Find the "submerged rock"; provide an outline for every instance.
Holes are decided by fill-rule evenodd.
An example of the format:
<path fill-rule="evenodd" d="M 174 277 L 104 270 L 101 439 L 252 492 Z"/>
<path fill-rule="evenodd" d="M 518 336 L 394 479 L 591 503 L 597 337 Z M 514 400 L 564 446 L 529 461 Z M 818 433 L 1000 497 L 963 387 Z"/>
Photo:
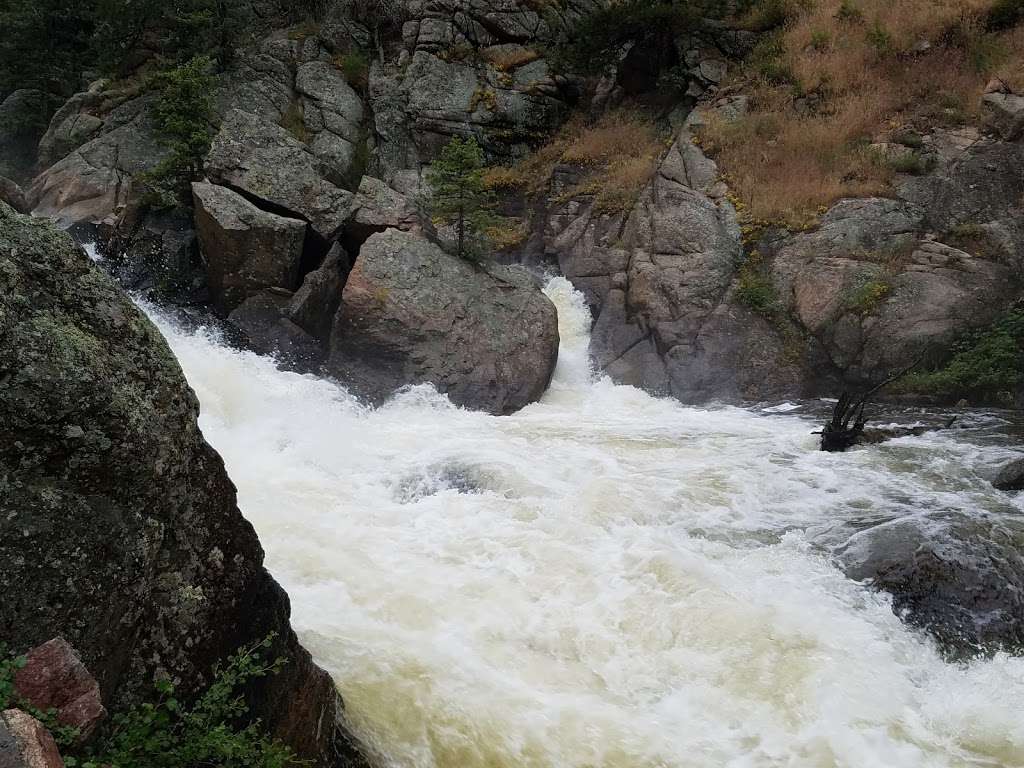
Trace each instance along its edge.
<path fill-rule="evenodd" d="M 1024 526 L 1014 519 L 964 518 L 949 520 L 928 518 L 891 522 L 856 534 L 840 551 L 840 560 L 850 578 L 866 581 L 876 588 L 892 594 L 894 612 L 910 624 L 928 631 L 950 657 L 963 657 L 1003 649 L 1015 652 L 1024 651 Z"/>
<path fill-rule="evenodd" d="M 547 387 L 556 363 L 559 341 L 556 309 L 524 269 L 500 267 L 482 268 L 450 255 L 419 235 L 389 229 L 368 239 L 348 279 L 332 334 L 328 369 L 359 395 L 379 402 L 404 385 L 431 383 L 458 405 L 499 414 L 508 414 L 540 398 Z"/>
<path fill-rule="evenodd" d="M 1024 459 L 1018 459 L 1007 464 L 1000 469 L 998 473 L 992 481 L 995 488 L 1005 491 L 1019 491 L 1024 490 Z"/>
<path fill-rule="evenodd" d="M 205 441 L 197 423 L 198 404 L 172 353 L 154 326 L 69 238 L 45 221 L 20 216 L 0 203 L 0 594 L 0 636 L 17 653 L 59 635 L 72 643 L 99 684 L 103 703 L 114 712 L 151 690 L 155 673 L 174 678 L 183 697 L 195 696 L 209 681 L 211 667 L 243 645 L 276 634 L 269 655 L 287 660 L 281 673 L 258 681 L 248 691 L 251 713 L 304 757 L 321 766 L 348 766 L 349 744 L 339 724 L 340 703 L 331 679 L 315 666 L 290 629 L 288 597 L 263 567 L 263 553 L 254 531 L 237 508 L 235 490 L 218 455 Z"/>

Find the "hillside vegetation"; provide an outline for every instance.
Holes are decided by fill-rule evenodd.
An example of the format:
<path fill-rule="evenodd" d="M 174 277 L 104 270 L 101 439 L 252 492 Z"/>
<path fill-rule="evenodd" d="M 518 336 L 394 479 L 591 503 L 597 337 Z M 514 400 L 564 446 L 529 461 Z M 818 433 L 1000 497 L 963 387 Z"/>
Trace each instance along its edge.
<path fill-rule="evenodd" d="M 724 89 L 750 94 L 750 112 L 734 123 L 712 118 L 701 137 L 704 147 L 717 159 L 731 187 L 755 218 L 799 224 L 840 197 L 885 194 L 895 172 L 923 172 L 928 161 L 919 154 L 922 133 L 935 126 L 952 127 L 977 123 L 981 95 L 994 77 L 1011 90 L 1024 87 L 1024 3 L 1012 0 L 819 0 L 790 4 L 777 11 L 783 24 L 763 38 Z M 913 150 L 890 160 L 871 144 L 890 141 Z M 755 28 L 766 11 L 763 6 L 746 17 Z"/>

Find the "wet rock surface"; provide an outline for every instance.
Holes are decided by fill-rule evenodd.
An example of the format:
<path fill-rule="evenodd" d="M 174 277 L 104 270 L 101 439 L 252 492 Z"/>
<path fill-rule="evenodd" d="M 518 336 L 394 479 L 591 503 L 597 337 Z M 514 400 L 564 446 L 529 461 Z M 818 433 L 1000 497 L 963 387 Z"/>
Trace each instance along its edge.
<path fill-rule="evenodd" d="M 944 519 L 899 520 L 857 533 L 839 552 L 840 561 L 849 576 L 891 594 L 894 612 L 906 621 L 930 633 L 948 655 L 957 659 L 1000 650 L 1019 652 L 1024 645 L 1024 526 L 1011 518 L 958 516 Z"/>
<path fill-rule="evenodd" d="M 289 625 L 289 599 L 262 566 L 263 552 L 252 528 L 236 507 L 235 490 L 218 455 L 207 445 L 197 425 L 198 404 L 170 350 L 153 325 L 81 251 L 49 222 L 22 217 L 0 204 L 0 591 L 0 633 L 17 653 L 60 634 L 73 644 L 98 682 L 104 705 L 114 711 L 148 691 L 157 672 L 175 678 L 184 697 L 192 695 L 208 682 L 212 665 L 244 644 L 277 633 L 270 655 L 287 659 L 282 673 L 254 684 L 250 692 L 251 712 L 300 754 L 319 765 L 348 766 L 352 752 L 338 721 L 340 705 L 332 682 L 299 645 Z"/>

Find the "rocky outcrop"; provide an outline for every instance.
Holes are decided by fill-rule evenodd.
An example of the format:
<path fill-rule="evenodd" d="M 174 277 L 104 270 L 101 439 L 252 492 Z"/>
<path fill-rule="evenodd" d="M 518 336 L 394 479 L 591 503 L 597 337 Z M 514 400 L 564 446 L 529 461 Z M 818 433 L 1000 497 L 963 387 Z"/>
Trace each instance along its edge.
<path fill-rule="evenodd" d="M 304 756 L 323 766 L 347 765 L 346 741 L 338 723 L 339 704 L 332 680 L 313 664 L 290 630 L 288 598 L 262 566 L 263 553 L 253 529 L 237 509 L 234 487 L 197 426 L 198 404 L 169 349 L 153 325 L 81 251 L 49 222 L 21 217 L 0 204 L 0 508 L 0 634 L 16 653 L 59 635 L 71 642 L 98 681 L 104 704 L 114 712 L 150 689 L 156 673 L 175 679 L 183 696 L 193 696 L 209 679 L 212 665 L 242 646 L 276 632 L 270 655 L 287 659 L 281 674 L 259 681 L 250 692 L 251 712 Z"/>
<path fill-rule="evenodd" d="M 598 3 L 589 1 L 540 7 L 524 0 L 476 0 L 470 3 L 444 0 L 437 2 L 407 5 L 408 16 L 402 29 L 401 46 L 383 66 L 375 63 L 370 72 L 369 99 L 373 112 L 380 175 L 390 183 L 394 172 L 428 163 L 452 136 L 474 136 L 492 157 L 505 158 L 524 155 L 536 140 L 545 136 L 564 119 L 578 94 L 575 83 L 554 69 L 544 55 L 547 47 Z"/>
<path fill-rule="evenodd" d="M 540 248 L 586 296 L 595 317 L 591 349 L 598 367 L 616 380 L 689 401 L 762 399 L 822 394 L 840 387 L 865 387 L 922 358 L 934 359 L 965 333 L 992 323 L 1020 294 L 1024 239 L 1021 202 L 1024 197 L 1024 145 L 986 139 L 973 130 L 937 131 L 925 139 L 926 151 L 936 163 L 928 176 L 901 178 L 896 199 L 841 200 L 829 209 L 811 231 L 768 230 L 745 244 L 717 167 L 693 144 L 685 127 L 632 208 L 621 214 L 596 213 L 588 196 L 566 194 L 579 184 L 575 168 L 557 167 L 540 215 Z M 727 119 L 743 112 L 731 96 L 709 106 Z M 752 305 L 743 291 L 753 275 L 760 283 L 762 306 Z M 703 110 L 697 110 L 686 125 L 700 125 Z"/>
<path fill-rule="evenodd" d="M 213 143 L 206 165 L 208 177 L 214 183 L 229 187 L 256 202 L 264 209 L 309 222 L 312 228 L 324 241 L 331 242 L 339 237 L 354 196 L 326 179 L 330 172 L 310 150 L 281 127 L 269 123 L 255 115 L 234 110 L 229 113 Z"/>
<path fill-rule="evenodd" d="M 523 268 L 479 267 L 450 255 L 420 236 L 393 230 L 374 235 L 365 243 L 345 286 L 341 306 L 333 329 L 328 369 L 359 395 L 378 403 L 403 385 L 431 383 L 458 405 L 499 414 L 510 413 L 540 398 L 551 379 L 558 352 L 557 312 Z"/>
<path fill-rule="evenodd" d="M 52 736 L 40 722 L 30 715 L 20 710 L 10 709 L 0 713 L 0 768 L 64 768 L 64 763 Z"/>
<path fill-rule="evenodd" d="M 224 187 L 206 183 L 194 183 L 192 187 L 197 233 L 207 272 L 207 280 L 216 305 L 224 313 L 230 312 L 249 296 L 265 288 L 282 288 L 291 292 L 299 286 L 300 266 L 307 227 L 304 221 L 280 216 L 261 210 L 240 195 Z"/>
<path fill-rule="evenodd" d="M 948 520 L 927 517 L 901 520 L 870 528 L 857 534 L 839 550 L 839 558 L 849 576 L 893 595 L 893 610 L 911 624 L 927 630 L 951 657 L 968 658 L 982 651 L 1006 650 L 1014 653 L 1024 649 L 1024 528 L 1016 519 L 964 516 Z"/>
<path fill-rule="evenodd" d="M 1024 96 L 1008 93 L 994 92 L 983 95 L 982 106 L 986 113 L 988 125 L 1005 140 L 1014 140 L 1020 138 L 1024 133 Z"/>
<path fill-rule="evenodd" d="M 99 135 L 76 149 L 36 177 L 26 194 L 34 215 L 52 218 L 65 228 L 80 223 L 97 224 L 115 215 L 138 198 L 142 188 L 132 182 L 135 177 L 159 164 L 168 155 L 168 150 L 159 143 L 148 111 L 149 99 L 143 98 L 126 101 L 107 115 Z"/>

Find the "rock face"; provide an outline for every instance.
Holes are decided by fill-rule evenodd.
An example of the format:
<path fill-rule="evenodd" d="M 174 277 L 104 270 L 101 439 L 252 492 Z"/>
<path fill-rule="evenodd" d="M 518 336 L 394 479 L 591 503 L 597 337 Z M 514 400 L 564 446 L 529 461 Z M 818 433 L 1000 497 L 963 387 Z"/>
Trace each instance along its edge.
<path fill-rule="evenodd" d="M 12 709 L 0 713 L 0 768 L 63 768 L 64 764 L 52 736 L 38 720 L 24 712 Z"/>
<path fill-rule="evenodd" d="M 124 102 L 110 112 L 97 136 L 79 147 L 37 176 L 27 191 L 28 202 L 35 215 L 53 218 L 63 226 L 85 223 L 99 223 L 125 207 L 139 195 L 132 181 L 134 177 L 156 166 L 167 156 L 168 150 L 160 144 L 148 112 L 149 98 L 141 98 Z"/>
<path fill-rule="evenodd" d="M 900 521 L 872 528 L 854 536 L 839 555 L 849 577 L 864 581 L 893 595 L 893 610 L 911 624 L 929 631 L 951 657 L 969 657 L 981 651 L 991 652 L 1002 649 L 1018 653 L 1024 646 L 1024 526 L 1014 519 L 995 520 L 965 517 L 951 520 Z"/>
<path fill-rule="evenodd" d="M 211 181 L 233 189 L 284 215 L 308 221 L 315 232 L 328 242 L 335 240 L 340 233 L 350 208 L 353 195 L 327 180 L 329 172 L 311 151 L 282 128 L 264 121 L 255 115 L 235 110 L 229 113 L 213 143 L 207 162 L 207 172 Z"/>
<path fill-rule="evenodd" d="M 169 349 L 153 325 L 87 257 L 50 223 L 21 217 L 0 204 L 0 496 L 0 633 L 17 653 L 60 634 L 73 644 L 99 683 L 103 703 L 114 711 L 149 689 L 157 671 L 178 681 L 184 696 L 196 693 L 209 679 L 211 666 L 244 644 L 277 633 L 270 654 L 288 659 L 283 672 L 254 686 L 250 698 L 252 712 L 302 755 L 322 766 L 346 766 L 345 740 L 338 724 L 339 702 L 332 682 L 299 645 L 289 626 L 289 599 L 262 566 L 263 553 L 253 530 L 236 507 L 235 491 L 217 454 L 206 443 L 197 425 L 198 404 Z"/>
<path fill-rule="evenodd" d="M 372 236 L 365 244 L 347 282 L 331 338 L 330 371 L 360 395 L 379 402 L 401 386 L 429 382 L 448 395 L 455 404 L 499 414 L 510 413 L 539 398 L 548 386 L 558 354 L 557 311 L 527 273 L 518 268 L 495 267 L 484 270 L 450 255 L 418 235 L 392 230 Z"/>
<path fill-rule="evenodd" d="M 311 150 L 325 165 L 328 178 L 338 186 L 357 186 L 361 169 L 357 167 L 361 144 L 365 142 L 363 131 L 364 108 L 359 96 L 346 81 L 344 75 L 332 64 L 320 61 L 312 61 L 299 66 L 296 71 L 295 88 L 301 97 L 303 123 L 310 136 L 308 143 Z"/>
<path fill-rule="evenodd" d="M 802 232 L 767 231 L 758 242 L 744 242 L 717 167 L 692 141 L 685 127 L 630 210 L 619 214 L 595 213 L 590 197 L 566 195 L 580 181 L 575 168 L 557 167 L 528 247 L 556 263 L 586 296 L 595 318 L 591 350 L 598 367 L 618 381 L 693 402 L 712 399 L 749 400 L 825 394 L 841 387 L 861 388 L 879 382 L 918 359 L 946 349 L 966 332 L 990 324 L 1021 295 L 1024 252 L 1024 145 L 987 139 L 972 130 L 937 131 L 924 141 L 936 167 L 926 176 L 901 178 L 896 199 L 841 200 L 823 214 L 816 228 Z M 771 307 L 750 309 L 742 293 L 744 273 L 755 272 L 771 296 Z M 725 99 L 711 107 L 727 119 L 739 113 L 735 100 Z M 687 123 L 700 124 L 701 109 Z"/>
<path fill-rule="evenodd" d="M 574 83 L 558 73 L 544 57 L 544 49 L 598 3 L 587 0 L 577 3 L 540 7 L 524 0 L 482 0 L 470 3 L 453 0 L 408 4 L 400 51 L 383 66 L 376 64 L 370 71 L 369 98 L 373 110 L 380 176 L 390 183 L 395 172 L 429 162 L 451 137 L 474 135 L 491 156 L 505 158 L 525 154 L 534 140 L 547 134 L 564 119 L 575 96 Z"/>
<path fill-rule="evenodd" d="M 298 287 L 301 261 L 306 233 L 306 222 L 296 219 L 283 217 L 261 210 L 241 196 L 227 188 L 207 183 L 196 183 L 192 185 L 196 225 L 200 246 L 207 268 L 207 280 L 218 308 L 225 313 L 235 308 L 250 295 L 264 288 L 277 287 L 291 291 Z"/>

